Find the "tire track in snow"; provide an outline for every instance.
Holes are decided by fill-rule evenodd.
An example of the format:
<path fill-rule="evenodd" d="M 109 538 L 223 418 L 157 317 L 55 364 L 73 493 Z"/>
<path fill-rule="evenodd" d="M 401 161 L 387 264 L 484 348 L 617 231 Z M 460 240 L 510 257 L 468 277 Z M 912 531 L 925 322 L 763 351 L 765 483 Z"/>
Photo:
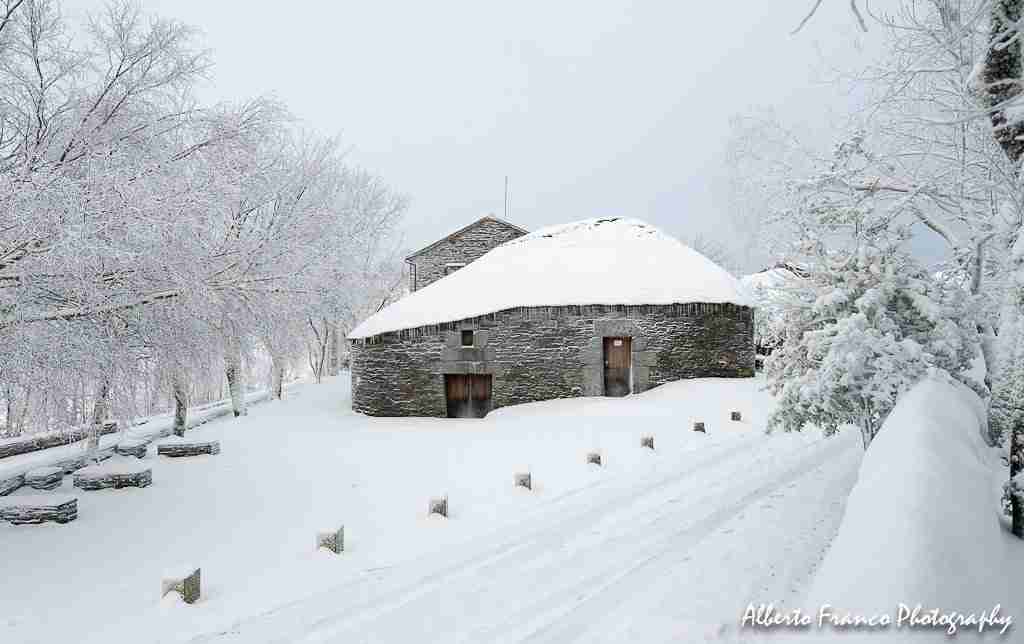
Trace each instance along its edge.
<path fill-rule="evenodd" d="M 412 564 L 399 565 L 375 578 L 365 577 L 239 623 L 229 632 L 200 637 L 194 641 L 209 641 L 222 635 L 243 641 L 293 641 L 306 635 L 305 642 L 351 641 L 387 641 L 368 637 L 372 633 L 401 626 L 404 613 L 414 622 L 426 615 L 454 614 L 437 608 L 464 606 L 456 638 L 465 641 L 569 641 L 625 599 L 614 589 L 647 584 L 683 559 L 688 551 L 746 508 L 814 470 L 845 447 L 841 440 L 815 441 L 792 451 L 792 445 L 761 438 L 715 446 L 715 451 L 699 461 L 661 475 L 655 472 L 638 480 L 628 474 L 565 493 L 528 518 L 532 526 L 503 535 L 496 546 L 494 535 L 477 538 L 459 547 L 462 552 L 485 546 L 470 556 L 426 557 Z M 504 606 L 501 595 L 519 598 L 517 605 Z M 491 601 L 475 615 L 470 606 Z M 566 568 L 580 568 L 576 576 L 565 574 Z M 418 639 L 430 640 L 431 634 L 419 631 Z M 445 631 L 445 641 L 452 641 L 453 632 Z M 610 499 L 606 487 L 616 487 Z M 560 508 L 568 500 L 576 507 Z M 677 453 L 675 460 L 692 456 Z M 589 497 L 601 494 L 596 503 Z"/>
<path fill-rule="evenodd" d="M 587 574 L 566 586 L 559 586 L 559 572 L 568 565 L 565 556 L 549 557 L 565 534 L 564 526 L 555 526 L 544 530 L 547 540 L 535 543 L 540 548 L 524 553 L 521 548 L 507 554 L 515 556 L 515 562 L 503 562 L 504 568 L 489 571 L 483 566 L 463 570 L 459 577 L 470 580 L 471 588 L 461 594 L 463 600 L 453 603 L 455 609 L 461 604 L 469 605 L 474 595 L 500 588 L 498 592 L 507 594 L 509 587 L 517 588 L 519 597 L 536 597 L 533 601 L 515 611 L 506 621 L 510 626 L 535 621 L 546 623 L 555 618 L 560 611 L 570 610 L 582 601 L 619 581 L 621 577 L 632 572 L 631 562 L 615 562 L 616 567 L 626 566 L 626 571 L 609 570 L 609 550 L 603 547 L 599 558 L 604 567 L 598 574 Z M 684 531 L 701 539 L 737 513 L 739 509 L 796 479 L 843 446 L 832 440 L 827 446 L 829 450 L 826 455 L 820 454 L 821 445 L 807 446 L 816 448 L 781 477 L 777 476 Z M 364 615 L 362 619 L 353 620 L 325 633 L 318 633 L 307 641 L 333 641 L 346 632 L 350 635 L 357 633 L 358 627 L 382 615 Z M 447 579 L 437 588 L 424 588 L 386 610 L 399 612 L 410 604 L 435 592 L 450 593 L 459 580 Z M 682 515 L 697 511 L 702 506 L 717 507 L 721 500 L 714 493 L 698 497 L 675 513 Z M 465 641 L 503 641 L 507 639 L 488 627 L 481 632 L 474 632 L 465 637 Z M 657 551 L 662 544 L 645 542 L 634 538 L 627 548 L 629 553 Z M 516 586 L 514 581 L 539 562 L 539 568 L 531 581 Z M 743 463 L 743 470 L 756 470 L 751 463 Z M 678 533 L 659 540 L 665 542 L 678 537 Z M 644 525 L 638 525 L 636 534 L 644 534 Z M 483 587 L 473 583 L 481 579 L 488 580 Z M 445 614 L 445 611 L 428 611 L 424 614 Z M 486 621 L 493 623 L 494 615 L 485 615 Z M 530 591 L 539 588 L 548 592 L 539 594 Z M 574 533 L 584 532 L 584 526 L 578 526 Z M 525 634 L 521 632 L 513 640 L 518 641 Z M 522 554 L 529 554 L 529 558 L 521 562 Z M 576 630 L 578 625 L 569 626 L 569 632 Z M 641 563 L 655 563 L 651 557 Z M 588 526 L 604 518 L 600 517 L 595 521 L 588 521 Z M 582 620 L 584 624 L 591 620 L 588 616 Z M 513 580 L 501 579 L 511 575 Z M 565 638 L 554 637 L 555 642 Z"/>
<path fill-rule="evenodd" d="M 842 453 L 849 447 L 838 441 L 832 441 L 822 451 L 803 458 L 771 480 L 743 493 L 730 503 L 674 531 L 643 543 L 637 550 L 646 554 L 616 571 L 598 586 L 577 588 L 585 592 L 574 601 L 562 606 L 563 613 L 527 634 L 517 633 L 513 641 L 534 642 L 593 642 L 601 640 L 601 625 L 613 620 L 608 616 L 629 613 L 628 605 L 640 616 L 649 594 L 635 589 L 649 589 L 670 570 L 692 559 L 691 554 L 694 548 L 715 535 L 719 529 L 742 514 L 746 509 L 770 497 L 774 493 L 804 479 L 822 468 L 837 467 L 833 460 L 846 456 Z M 483 637 L 471 637 L 471 641 L 506 641 L 505 637 L 489 637 L 485 632 Z M 685 520 L 684 513 L 674 512 L 671 518 Z M 637 526 L 636 535 L 643 535 L 645 526 Z"/>
<path fill-rule="evenodd" d="M 249 642 L 292 642 L 296 633 L 351 619 L 368 620 L 368 613 L 382 614 L 459 577 L 471 575 L 479 568 L 531 545 L 546 534 L 563 531 L 568 523 L 599 520 L 588 497 L 596 493 L 606 494 L 605 487 L 627 484 L 610 498 L 602 498 L 601 508 L 629 506 L 635 499 L 695 474 L 755 451 L 766 439 L 759 436 L 755 441 L 745 437 L 724 443 L 674 454 L 675 460 L 684 459 L 682 469 L 670 469 L 666 475 L 656 471 L 638 480 L 634 475 L 625 474 L 609 479 L 600 479 L 547 500 L 536 510 L 523 518 L 531 528 L 524 533 L 516 530 L 511 537 L 505 532 L 482 535 L 457 546 L 462 551 L 476 554 L 451 558 L 451 546 L 413 560 L 375 569 L 376 576 L 361 576 L 302 599 L 279 606 L 269 611 L 237 621 L 229 629 L 197 635 L 189 640 L 197 643 L 229 638 Z M 337 595 L 351 596 L 361 590 L 373 593 L 372 599 L 342 608 L 336 600 Z M 395 583 L 388 578 L 389 574 L 402 574 Z M 381 582 L 395 586 L 381 592 Z M 567 509 L 559 507 L 567 501 L 576 505 Z M 702 455 L 699 461 L 689 460 L 695 453 Z M 274 624 L 278 619 L 288 624 Z"/>

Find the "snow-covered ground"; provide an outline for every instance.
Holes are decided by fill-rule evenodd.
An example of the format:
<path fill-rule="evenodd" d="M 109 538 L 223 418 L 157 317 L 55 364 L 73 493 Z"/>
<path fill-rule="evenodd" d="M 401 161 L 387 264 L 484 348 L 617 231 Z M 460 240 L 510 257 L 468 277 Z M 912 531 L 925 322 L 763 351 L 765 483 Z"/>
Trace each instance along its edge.
<path fill-rule="evenodd" d="M 22 474 L 34 469 L 51 466 L 59 461 L 79 457 L 83 452 L 84 441 L 48 448 L 8 457 L 0 460 L 0 480 Z M 147 442 L 162 433 L 169 433 L 173 425 L 173 413 L 165 413 L 139 419 L 126 430 L 100 436 L 100 449 L 109 449 L 120 443 Z M 230 400 L 222 400 L 190 408 L 188 418 L 188 427 L 192 428 L 230 414 L 231 410 Z M 250 405 L 268 400 L 268 392 L 264 389 L 245 394 L 246 404 Z M 287 384 L 286 390 L 293 385 Z M 24 440 L 19 438 L 8 441 Z"/>
<path fill-rule="evenodd" d="M 1014 619 L 1003 638 L 998 637 L 1004 624 L 984 626 L 984 641 L 1024 642 L 1024 598 L 1016 589 L 1024 575 L 1024 545 L 1003 525 L 998 505 L 1006 471 L 1000 464 L 1001 450 L 985 446 L 982 437 L 986 414 L 983 401 L 965 386 L 927 378 L 902 395 L 864 457 L 856 485 L 849 496 L 842 525 L 804 603 L 813 616 L 826 603 L 834 607 L 836 615 L 889 616 L 896 625 L 888 628 L 841 628 L 821 630 L 813 640 L 857 644 L 951 640 L 946 634 L 949 625 L 909 627 L 907 619 L 897 625 L 900 603 L 914 609 L 919 603 L 926 612 L 935 608 L 956 621 L 954 614 L 1010 618 Z M 978 641 L 978 625 L 955 623 L 957 640 Z"/>
<path fill-rule="evenodd" d="M 583 642 L 736 641 L 748 637 L 737 626 L 748 601 L 798 604 L 837 526 L 862 455 L 853 432 L 828 440 L 816 433 L 766 436 L 762 431 L 771 402 L 756 380 L 698 380 L 673 383 L 630 398 L 560 400 L 502 409 L 482 420 L 372 419 L 350 412 L 347 377 L 293 388 L 287 400 L 254 407 L 247 418 L 216 420 L 188 435 L 221 439 L 221 455 L 188 459 L 150 458 L 154 482 L 151 488 L 79 492 L 79 520 L 66 525 L 0 526 L 4 580 L 0 587 L 0 642 L 450 642 Z M 163 572 L 201 565 L 204 599 L 191 606 L 158 595 Z M 346 552 L 340 556 L 314 551 L 316 532 L 345 524 Z M 451 518 L 427 516 L 428 497 L 448 494 Z M 533 492 L 513 487 L 513 473 L 528 469 L 533 475 Z M 605 467 L 586 465 L 585 454 L 602 449 Z M 655 434 L 656 452 L 639 447 L 644 433 Z M 691 432 L 693 420 L 706 421 L 708 435 Z M 744 413 L 740 424 L 727 420 L 733 408 Z M 75 492 L 68 477 L 57 493 Z"/>

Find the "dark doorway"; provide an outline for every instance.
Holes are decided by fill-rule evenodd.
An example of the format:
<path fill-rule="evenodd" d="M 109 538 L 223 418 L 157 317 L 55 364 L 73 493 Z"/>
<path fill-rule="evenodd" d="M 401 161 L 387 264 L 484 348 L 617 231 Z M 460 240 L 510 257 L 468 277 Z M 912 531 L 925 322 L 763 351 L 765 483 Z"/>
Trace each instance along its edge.
<path fill-rule="evenodd" d="M 630 378 L 631 366 L 631 337 L 609 337 L 604 339 L 604 390 L 606 396 L 619 397 L 627 395 L 631 392 Z"/>
<path fill-rule="evenodd" d="M 492 374 L 446 374 L 445 379 L 447 406 L 447 415 L 451 418 L 482 418 L 491 410 Z"/>

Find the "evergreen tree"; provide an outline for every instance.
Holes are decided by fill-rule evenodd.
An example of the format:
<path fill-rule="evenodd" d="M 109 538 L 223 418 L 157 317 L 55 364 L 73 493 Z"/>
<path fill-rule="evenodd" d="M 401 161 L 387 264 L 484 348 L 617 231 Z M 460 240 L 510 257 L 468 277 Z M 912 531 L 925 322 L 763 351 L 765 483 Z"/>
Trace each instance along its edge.
<path fill-rule="evenodd" d="M 779 405 L 770 420 L 769 428 L 796 432 L 811 424 L 831 434 L 847 423 L 858 426 L 866 449 L 899 396 L 924 376 L 953 377 L 981 390 L 966 374 L 980 344 L 967 290 L 933 277 L 904 250 L 910 228 L 899 224 L 899 204 L 880 202 L 875 194 L 847 188 L 854 158 L 864 155 L 859 136 L 837 148 L 836 161 L 828 171 L 797 188 L 796 208 L 779 219 L 795 225 L 797 240 L 789 258 L 806 269 L 806 278 L 786 281 L 772 325 L 782 344 L 765 362 L 770 390 L 779 397 Z"/>

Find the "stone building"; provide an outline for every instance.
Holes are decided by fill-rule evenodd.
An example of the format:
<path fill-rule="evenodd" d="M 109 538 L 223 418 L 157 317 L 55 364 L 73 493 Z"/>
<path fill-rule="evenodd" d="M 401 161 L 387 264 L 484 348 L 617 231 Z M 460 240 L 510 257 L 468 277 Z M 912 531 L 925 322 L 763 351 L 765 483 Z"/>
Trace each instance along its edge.
<path fill-rule="evenodd" d="M 547 228 L 510 240 L 466 267 L 388 306 L 358 326 L 350 335 L 352 363 L 352 397 L 354 410 L 376 416 L 479 417 L 498 407 L 548 399 L 579 396 L 622 396 L 679 379 L 701 377 L 748 377 L 754 374 L 753 311 L 737 280 L 708 259 L 650 225 L 637 220 L 612 218 L 588 220 Z"/>
<path fill-rule="evenodd" d="M 501 219 L 488 215 L 408 256 L 405 260 L 409 265 L 410 292 L 418 290 L 467 265 L 503 243 L 526 234 L 527 231 Z"/>

